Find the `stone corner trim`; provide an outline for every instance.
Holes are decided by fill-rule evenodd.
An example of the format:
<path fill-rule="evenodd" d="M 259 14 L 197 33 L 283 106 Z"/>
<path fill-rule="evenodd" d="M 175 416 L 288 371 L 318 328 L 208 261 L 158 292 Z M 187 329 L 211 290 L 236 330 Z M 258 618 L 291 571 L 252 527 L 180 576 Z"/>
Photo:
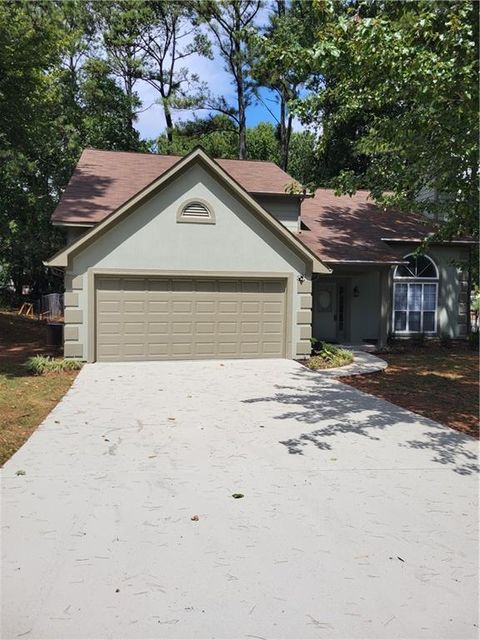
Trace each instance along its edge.
<path fill-rule="evenodd" d="M 311 280 L 305 279 L 301 282 L 297 280 L 297 293 L 302 294 L 307 294 L 312 292 L 312 284 Z"/>
<path fill-rule="evenodd" d="M 297 324 L 301 325 L 306 324 L 310 325 L 312 321 L 312 313 L 311 309 L 302 309 L 298 311 L 297 312 Z"/>
<path fill-rule="evenodd" d="M 68 325 L 64 326 L 64 340 L 67 341 L 74 341 L 78 340 L 79 336 L 79 330 L 78 326 L 74 325 Z"/>
<path fill-rule="evenodd" d="M 301 340 L 303 341 L 298 342 L 296 348 L 296 352 L 297 356 L 305 356 L 310 355 L 311 351 L 311 345 L 310 341 L 305 340 L 305 341 Z"/>
<path fill-rule="evenodd" d="M 64 303 L 65 307 L 78 307 L 79 301 L 78 293 L 74 292 L 65 292 L 64 297 Z"/>
<path fill-rule="evenodd" d="M 83 358 L 83 345 L 79 343 L 73 342 L 65 342 L 64 347 L 64 358 Z"/>
<path fill-rule="evenodd" d="M 71 273 L 65 273 L 65 288 L 68 290 L 83 290 L 83 275 L 79 275 L 77 276 Z"/>
<path fill-rule="evenodd" d="M 65 324 L 81 324 L 83 321 L 83 313 L 81 309 L 70 308 L 66 308 L 64 314 L 64 318 Z"/>

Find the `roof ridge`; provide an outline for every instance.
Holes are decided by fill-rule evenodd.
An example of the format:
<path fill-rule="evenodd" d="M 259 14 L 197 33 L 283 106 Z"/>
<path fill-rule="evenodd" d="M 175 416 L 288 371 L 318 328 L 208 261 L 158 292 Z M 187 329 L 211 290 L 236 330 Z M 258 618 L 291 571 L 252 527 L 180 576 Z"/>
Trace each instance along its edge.
<path fill-rule="evenodd" d="M 114 149 L 100 149 L 93 147 L 85 147 L 82 152 L 91 151 L 102 153 L 119 153 L 137 155 L 166 158 L 183 158 L 190 154 L 187 153 L 183 155 L 173 154 L 161 154 L 149 152 Z M 236 162 L 252 162 L 273 165 L 285 173 L 287 173 L 277 164 L 270 160 L 248 159 L 212 157 L 212 159 L 216 161 L 222 161 L 224 160 Z"/>

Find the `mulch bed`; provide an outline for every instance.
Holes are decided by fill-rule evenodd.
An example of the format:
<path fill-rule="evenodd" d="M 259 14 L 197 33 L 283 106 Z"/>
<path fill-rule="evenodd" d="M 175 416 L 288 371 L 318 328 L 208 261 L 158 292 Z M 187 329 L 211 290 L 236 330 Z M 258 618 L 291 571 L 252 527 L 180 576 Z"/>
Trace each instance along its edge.
<path fill-rule="evenodd" d="M 342 377 L 341 381 L 358 389 L 376 396 L 474 437 L 479 438 L 479 370 L 477 353 L 467 348 L 445 348 L 433 346 L 413 348 L 409 351 L 379 354 L 389 365 L 385 371 L 369 375 Z"/>

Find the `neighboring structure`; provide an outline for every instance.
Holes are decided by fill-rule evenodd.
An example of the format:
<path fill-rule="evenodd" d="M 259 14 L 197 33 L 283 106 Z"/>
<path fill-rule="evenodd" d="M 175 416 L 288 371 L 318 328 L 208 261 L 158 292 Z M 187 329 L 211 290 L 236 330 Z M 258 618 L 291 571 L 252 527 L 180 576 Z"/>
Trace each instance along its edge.
<path fill-rule="evenodd" d="M 362 192 L 351 198 L 336 198 L 331 191 L 319 189 L 312 200 L 286 193 L 286 189 L 294 180 L 272 163 L 234 160 L 212 160 L 199 148 L 184 158 L 144 154 L 85 150 L 51 221 L 67 229 L 68 245 L 47 262 L 48 266 L 65 268 L 65 356 L 93 361 L 206 358 L 303 357 L 309 353 L 313 328 L 315 338 L 344 342 L 385 341 L 389 333 L 462 336 L 466 334 L 467 296 L 459 270 L 451 262 L 468 254 L 468 245 L 451 243 L 429 247 L 428 258 L 411 255 L 430 229 L 420 219 L 382 212 Z"/>

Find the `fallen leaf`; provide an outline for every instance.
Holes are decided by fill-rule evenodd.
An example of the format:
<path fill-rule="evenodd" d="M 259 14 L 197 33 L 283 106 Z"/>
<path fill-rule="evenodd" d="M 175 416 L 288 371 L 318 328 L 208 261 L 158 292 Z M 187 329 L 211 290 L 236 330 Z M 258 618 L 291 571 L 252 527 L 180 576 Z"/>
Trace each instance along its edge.
<path fill-rule="evenodd" d="M 199 521 L 199 516 L 197 515 L 193 515 L 192 517 L 191 515 L 191 520 L 194 521 Z"/>
<path fill-rule="evenodd" d="M 232 497 L 236 499 L 239 499 L 244 497 L 244 494 L 240 493 L 235 493 L 231 495 L 233 496 Z"/>

